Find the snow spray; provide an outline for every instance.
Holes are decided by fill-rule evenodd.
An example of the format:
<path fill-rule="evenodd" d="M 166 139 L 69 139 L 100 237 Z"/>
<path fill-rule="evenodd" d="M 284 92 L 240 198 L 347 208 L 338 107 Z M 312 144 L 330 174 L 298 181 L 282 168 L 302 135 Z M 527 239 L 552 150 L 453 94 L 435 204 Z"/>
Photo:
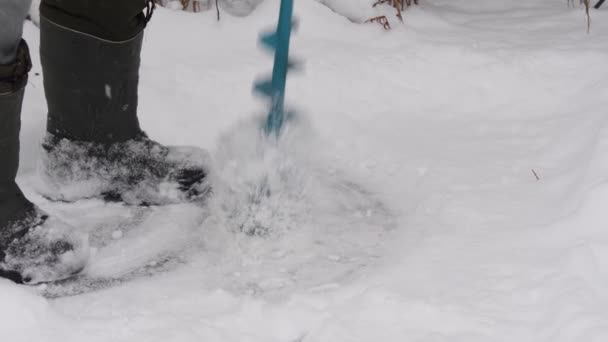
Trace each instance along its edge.
<path fill-rule="evenodd" d="M 279 21 L 275 32 L 263 33 L 260 37 L 260 43 L 262 47 L 274 53 L 274 64 L 271 79 L 265 79 L 254 84 L 254 90 L 270 100 L 270 107 L 269 112 L 265 126 L 266 135 L 274 134 L 278 136 L 285 120 L 290 115 L 285 112 L 284 106 L 286 82 L 288 70 L 294 69 L 295 64 L 289 60 L 289 49 L 291 33 L 293 25 L 292 17 L 293 13 L 293 0 L 282 0 L 280 6 Z"/>

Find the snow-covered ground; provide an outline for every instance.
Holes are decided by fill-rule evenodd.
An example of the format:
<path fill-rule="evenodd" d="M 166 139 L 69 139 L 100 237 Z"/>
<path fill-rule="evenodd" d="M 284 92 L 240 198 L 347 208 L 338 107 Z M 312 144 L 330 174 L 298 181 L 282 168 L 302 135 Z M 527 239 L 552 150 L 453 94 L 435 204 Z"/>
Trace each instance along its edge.
<path fill-rule="evenodd" d="M 216 192 L 208 220 L 194 230 L 173 227 L 187 238 L 167 239 L 184 251 L 183 264 L 172 271 L 93 293 L 51 300 L 41 297 L 39 288 L 20 287 L 0 280 L 0 334 L 2 341 L 319 341 L 573 341 L 608 341 L 608 332 L 608 116 L 608 10 L 593 11 L 590 34 L 581 7 L 568 7 L 565 1 L 427 0 L 406 12 L 404 25 L 390 17 L 394 29 L 388 33 L 375 24 L 356 25 L 315 1 L 299 0 L 295 7 L 302 24 L 293 44 L 293 55 L 306 61 L 306 71 L 290 78 L 288 103 L 300 112 L 277 147 L 259 140 L 256 118 L 264 111 L 264 104 L 250 95 L 252 79 L 271 68 L 271 59 L 256 47 L 257 33 L 275 23 L 279 0 L 265 0 L 249 18 L 224 17 L 218 24 L 214 13 L 192 14 L 159 9 L 145 37 L 139 118 L 149 135 L 164 143 L 197 145 L 208 148 L 214 159 Z M 39 66 L 36 61 L 27 93 L 23 117 L 21 181 L 28 195 L 44 204 L 35 192 L 38 145 L 44 131 L 45 105 Z M 246 205 L 252 186 L 267 178 L 273 195 L 252 207 Z M 36 52 L 37 29 L 28 22 L 24 34 Z M 64 208 L 54 212 L 75 224 L 84 224 Z M 247 236 L 238 229 L 268 229 L 264 236 Z"/>

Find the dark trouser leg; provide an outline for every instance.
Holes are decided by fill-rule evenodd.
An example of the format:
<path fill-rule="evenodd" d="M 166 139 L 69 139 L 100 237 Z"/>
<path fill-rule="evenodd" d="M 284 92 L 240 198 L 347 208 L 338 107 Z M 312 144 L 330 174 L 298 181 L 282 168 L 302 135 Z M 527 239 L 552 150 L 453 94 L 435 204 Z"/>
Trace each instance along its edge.
<path fill-rule="evenodd" d="M 22 35 L 23 23 L 29 9 L 32 0 L 0 0 L 0 65 L 5 65 L 14 61 L 19 43 Z"/>
<path fill-rule="evenodd" d="M 64 279 L 83 269 L 88 256 L 88 244 L 85 235 L 68 225 L 57 219 L 51 218 L 27 200 L 15 182 L 18 167 L 19 147 L 20 116 L 27 76 L 31 66 L 28 48 L 24 40 L 18 40 L 16 51 L 10 63 L 0 65 L 0 278 L 7 278 L 19 283 L 34 283 Z M 29 6 L 23 6 L 20 12 L 12 14 L 23 19 Z M 5 14 L 5 9 L 0 5 L 0 13 Z M 18 28 L 9 32 L 21 32 Z"/>
<path fill-rule="evenodd" d="M 5 229 L 27 216 L 32 212 L 33 206 L 24 196 L 18 186 L 15 182 L 15 178 L 18 166 L 19 150 L 20 113 L 24 90 L 20 89 L 19 91 L 6 95 L 0 95 L 0 239 Z"/>
<path fill-rule="evenodd" d="M 41 6 L 41 44 L 40 48 L 46 97 L 49 111 L 47 131 L 57 138 L 63 138 L 75 141 L 85 141 L 103 143 L 120 142 L 135 138 L 142 134 L 137 117 L 138 85 L 141 47 L 143 39 L 143 30 L 149 17 L 143 13 L 147 6 L 153 6 L 151 0 L 43 0 Z"/>
<path fill-rule="evenodd" d="M 146 6 L 150 6 L 146 0 L 43 0 L 40 9 L 41 16 L 61 26 L 99 38 L 115 42 L 125 41 L 134 38 L 144 29 L 146 21 L 143 11 Z"/>
<path fill-rule="evenodd" d="M 25 216 L 34 208 L 25 198 L 15 182 L 19 161 L 19 138 L 21 109 L 25 86 L 27 82 L 27 73 L 31 66 L 27 46 L 21 38 L 23 23 L 31 2 L 24 0 L 1 0 L 0 5 L 0 54 L 0 236 L 6 227 Z"/>

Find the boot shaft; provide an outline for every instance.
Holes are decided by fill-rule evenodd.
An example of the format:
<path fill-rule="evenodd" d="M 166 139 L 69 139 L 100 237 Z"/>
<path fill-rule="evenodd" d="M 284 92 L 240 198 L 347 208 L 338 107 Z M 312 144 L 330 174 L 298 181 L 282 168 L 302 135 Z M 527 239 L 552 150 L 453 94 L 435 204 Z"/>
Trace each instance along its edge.
<path fill-rule="evenodd" d="M 2 184 L 10 183 L 14 182 L 17 172 L 19 161 L 19 135 L 21 124 L 20 116 L 24 91 L 22 88 L 21 90 L 8 94 L 0 95 L 0 164 L 2 164 L 0 168 L 0 197 L 2 194 Z"/>
<path fill-rule="evenodd" d="M 141 132 L 137 116 L 140 57 L 143 38 L 143 31 L 133 38 L 120 42 L 109 41 L 67 28 L 42 17 L 41 22 L 41 40 L 40 51 L 44 80 L 44 85 L 48 108 L 47 131 L 57 137 L 72 140 L 105 143 L 121 142 L 137 137 Z"/>
<path fill-rule="evenodd" d="M 21 111 L 25 87 L 28 79 L 28 73 L 31 68 L 31 63 L 28 46 L 25 41 L 21 40 L 14 61 L 9 64 L 0 65 L 0 177 L 0 184 L 10 183 L 14 182 L 18 167 L 19 155 L 19 136 L 21 124 Z"/>
<path fill-rule="evenodd" d="M 24 93 L 24 89 L 27 83 L 27 76 L 31 66 L 28 47 L 24 40 L 18 46 L 15 60 L 9 64 L 0 65 L 0 239 L 6 228 L 29 214 L 33 208 L 31 204 L 24 196 L 15 182 L 19 164 L 19 136 L 21 125 L 21 112 Z"/>

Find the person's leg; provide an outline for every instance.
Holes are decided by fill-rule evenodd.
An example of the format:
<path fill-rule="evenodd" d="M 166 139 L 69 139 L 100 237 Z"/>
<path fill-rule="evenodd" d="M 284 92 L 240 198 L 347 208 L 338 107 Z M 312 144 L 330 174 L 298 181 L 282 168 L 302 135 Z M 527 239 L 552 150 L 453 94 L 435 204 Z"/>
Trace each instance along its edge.
<path fill-rule="evenodd" d="M 6 227 L 23 219 L 34 211 L 34 205 L 25 198 L 15 181 L 19 163 L 19 136 L 21 124 L 20 116 L 25 87 L 27 80 L 27 74 L 31 66 L 28 48 L 24 41 L 20 42 L 18 49 L 13 57 L 11 62 L 0 66 L 0 234 L 7 231 Z"/>
<path fill-rule="evenodd" d="M 9 233 L 8 227 L 25 216 L 33 210 L 33 206 L 24 196 L 15 182 L 19 161 L 19 137 L 21 108 L 25 86 L 29 69 L 29 52 L 26 44 L 21 42 L 23 23 L 30 5 L 30 1 L 14 0 L 0 0 L 0 60 L 0 241 L 5 240 L 1 237 Z M 10 278 L 10 269 L 8 274 Z"/>
<path fill-rule="evenodd" d="M 69 264 L 63 263 L 58 259 L 67 252 L 73 255 L 77 250 L 84 251 L 81 247 L 85 242 L 76 237 L 72 228 L 57 220 L 50 218 L 29 201 L 25 197 L 15 181 L 19 159 L 19 138 L 21 109 L 27 78 L 31 65 L 27 44 L 21 38 L 23 23 L 30 6 L 30 0 L 0 0 L 0 85 L 0 277 L 8 278 L 18 282 L 30 283 L 64 278 L 83 268 L 83 263 L 73 260 Z"/>
<path fill-rule="evenodd" d="M 25 43 L 21 41 L 23 23 L 30 5 L 30 1 L 22 0 L 0 0 L 0 49 L 0 94 L 2 103 L 0 119 L 0 159 L 2 163 L 0 167 L 0 184 L 14 182 L 18 166 L 20 117 L 23 89 L 27 81 L 27 74 L 29 70 L 29 52 Z M 4 192 L 0 185 L 0 193 Z"/>
<path fill-rule="evenodd" d="M 165 147 L 149 139 L 140 128 L 137 114 L 140 59 L 144 29 L 151 15 L 154 3 L 150 0 L 43 0 L 41 4 L 41 42 L 40 51 L 48 109 L 47 139 L 44 144 L 47 154 L 43 161 L 42 176 L 48 188 L 44 191 L 46 196 L 60 200 L 73 201 L 83 197 L 100 197 L 135 204 L 160 204 L 185 201 L 200 197 L 207 189 L 205 184 L 207 160 L 205 153 L 199 149 Z"/>

